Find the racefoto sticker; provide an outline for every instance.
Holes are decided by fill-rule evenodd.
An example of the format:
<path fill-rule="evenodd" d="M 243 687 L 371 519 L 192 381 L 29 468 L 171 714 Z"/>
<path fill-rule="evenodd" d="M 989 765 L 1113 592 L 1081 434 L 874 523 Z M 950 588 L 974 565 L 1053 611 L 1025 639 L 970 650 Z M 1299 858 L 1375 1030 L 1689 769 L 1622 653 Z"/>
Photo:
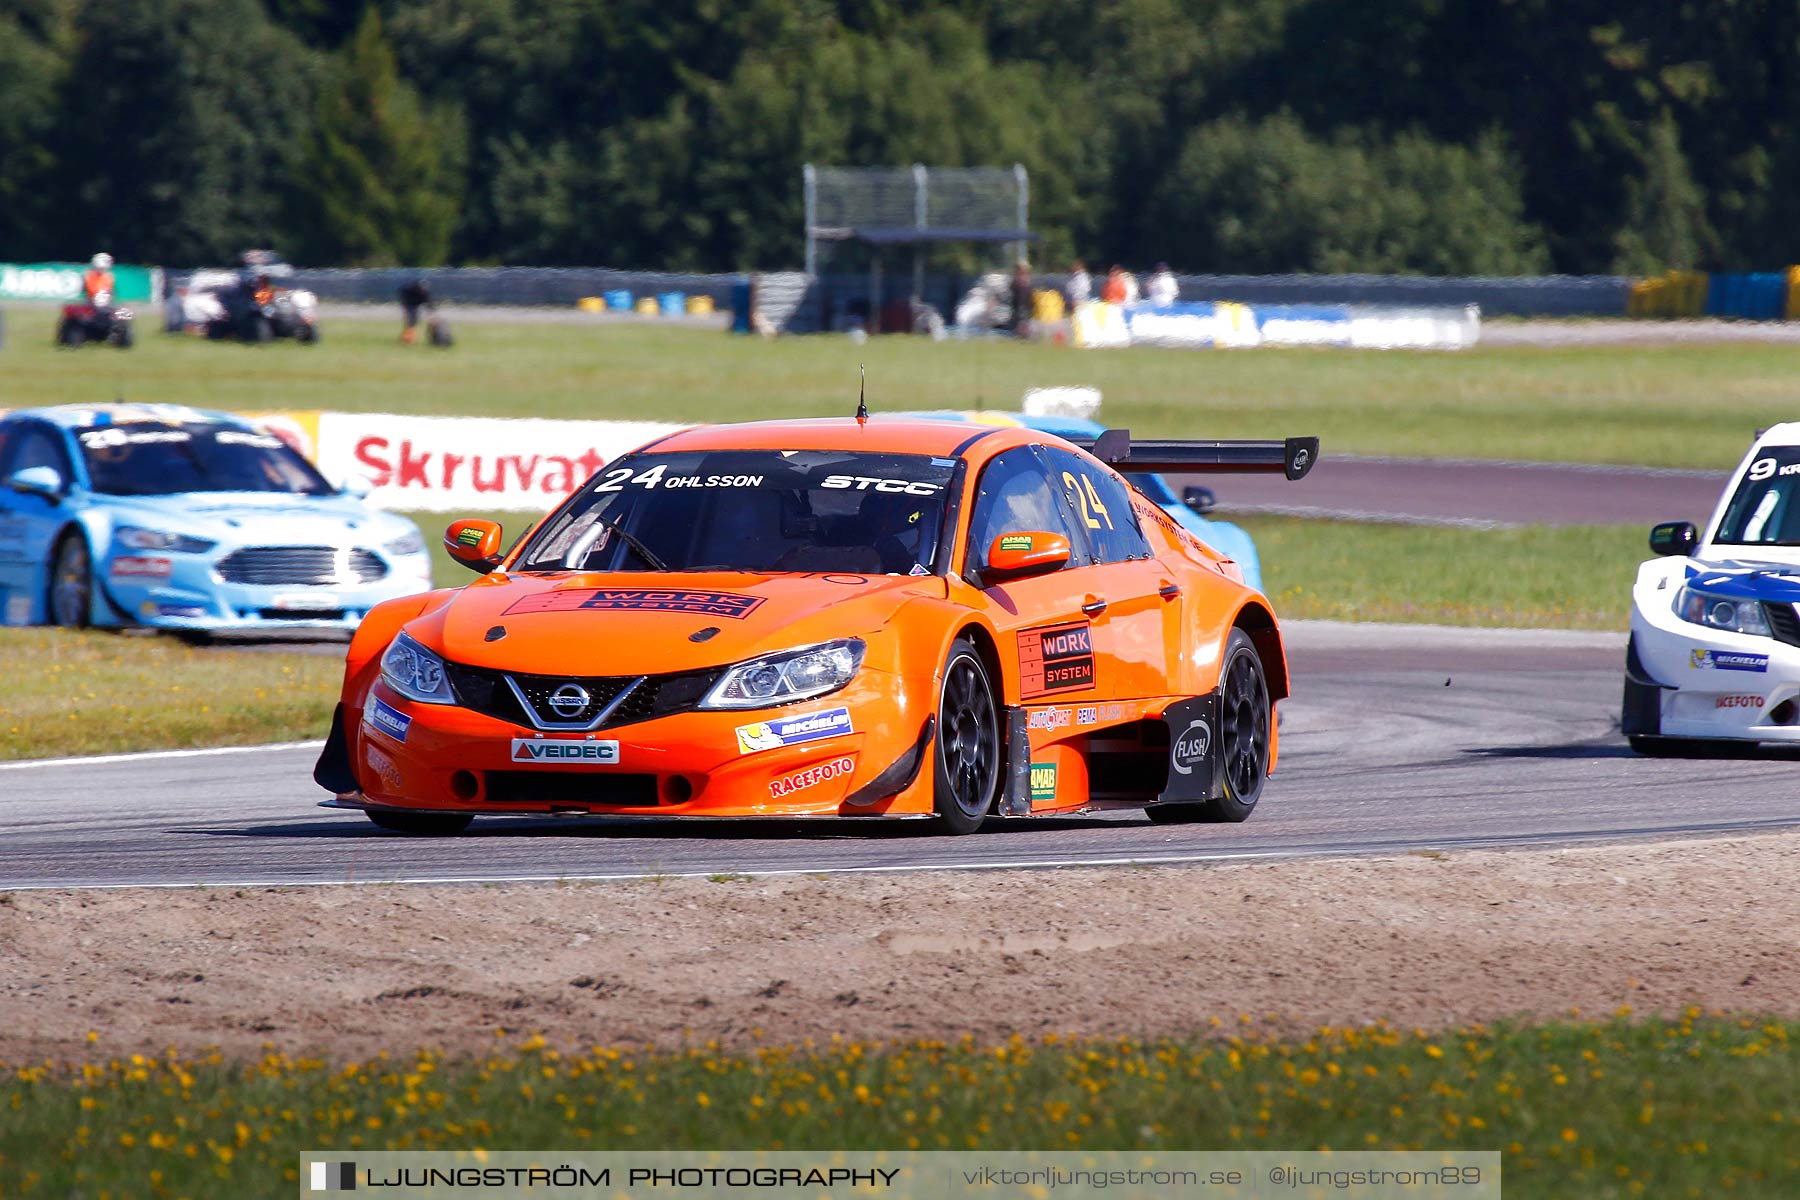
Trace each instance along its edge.
<path fill-rule="evenodd" d="M 1690 657 L 1690 667 L 1761 673 L 1766 673 L 1769 661 L 1767 655 L 1740 652 L 1700 649 L 1692 649 Z"/>
<path fill-rule="evenodd" d="M 771 798 L 782 798 L 796 791 L 806 789 L 850 773 L 854 769 L 855 761 L 853 757 L 843 756 L 794 773 L 771 780 L 769 786 Z"/>
<path fill-rule="evenodd" d="M 761 605 L 763 598 L 732 593 L 678 589 L 576 589 L 550 591 L 520 599 L 504 610 L 505 616 L 588 610 L 639 610 L 672 612 L 741 619 Z"/>
<path fill-rule="evenodd" d="M 620 743 L 612 740 L 584 740 L 533 738 L 513 738 L 511 744 L 511 761 L 517 764 L 561 764 L 573 762 L 607 764 L 617 764 L 620 760 Z"/>
<path fill-rule="evenodd" d="M 1024 698 L 1093 687 L 1095 680 L 1095 660 L 1089 623 L 1084 621 L 1021 631 L 1016 635 L 1021 679 L 1021 694 Z"/>

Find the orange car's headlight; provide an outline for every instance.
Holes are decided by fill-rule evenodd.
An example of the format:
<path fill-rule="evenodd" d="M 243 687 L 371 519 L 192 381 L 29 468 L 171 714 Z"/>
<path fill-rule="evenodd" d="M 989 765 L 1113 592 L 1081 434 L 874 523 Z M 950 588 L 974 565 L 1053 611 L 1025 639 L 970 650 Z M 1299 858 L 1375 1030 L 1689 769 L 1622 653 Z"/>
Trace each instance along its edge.
<path fill-rule="evenodd" d="M 826 695 L 847 685 L 861 666 L 866 647 L 863 641 L 851 637 L 766 655 L 730 667 L 697 707 L 704 709 L 745 709 L 767 707 Z"/>

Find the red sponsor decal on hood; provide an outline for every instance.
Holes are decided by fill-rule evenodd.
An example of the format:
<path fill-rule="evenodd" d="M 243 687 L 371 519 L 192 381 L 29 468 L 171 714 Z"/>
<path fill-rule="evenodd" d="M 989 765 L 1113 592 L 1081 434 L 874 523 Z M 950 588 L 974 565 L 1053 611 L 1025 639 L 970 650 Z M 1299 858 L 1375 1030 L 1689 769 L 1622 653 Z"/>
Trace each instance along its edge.
<path fill-rule="evenodd" d="M 587 610 L 641 610 L 664 611 L 742 619 L 764 602 L 762 598 L 734 593 L 680 589 L 573 588 L 542 593 L 520 599 L 504 610 L 506 615 Z"/>

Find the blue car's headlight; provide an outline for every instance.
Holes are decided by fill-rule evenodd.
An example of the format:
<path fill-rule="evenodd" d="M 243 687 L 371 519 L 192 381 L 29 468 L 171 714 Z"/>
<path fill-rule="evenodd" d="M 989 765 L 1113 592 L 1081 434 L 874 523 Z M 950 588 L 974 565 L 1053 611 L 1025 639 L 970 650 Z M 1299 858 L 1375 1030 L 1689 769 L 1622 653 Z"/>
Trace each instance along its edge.
<path fill-rule="evenodd" d="M 120 544 L 132 549 L 185 553 L 201 553 L 211 550 L 218 543 L 209 540 L 136 526 L 122 525 L 115 528 L 114 537 Z"/>
<path fill-rule="evenodd" d="M 1674 611 L 1684 620 L 1714 629 L 1769 637 L 1771 632 L 1760 602 L 1745 600 L 1709 593 L 1687 586 L 1678 592 Z"/>
<path fill-rule="evenodd" d="M 747 709 L 778 705 L 828 694 L 845 686 L 859 669 L 866 647 L 860 639 L 842 639 L 760 657 L 732 666 L 699 704 L 700 709 Z"/>
<path fill-rule="evenodd" d="M 387 649 L 381 659 L 381 677 L 396 693 L 416 701 L 435 704 L 452 704 L 456 701 L 446 678 L 442 658 L 402 632 Z"/>
<path fill-rule="evenodd" d="M 383 549 L 387 554 L 398 557 L 415 555 L 421 553 L 426 549 L 422 535 L 416 530 L 412 530 L 384 544 Z"/>

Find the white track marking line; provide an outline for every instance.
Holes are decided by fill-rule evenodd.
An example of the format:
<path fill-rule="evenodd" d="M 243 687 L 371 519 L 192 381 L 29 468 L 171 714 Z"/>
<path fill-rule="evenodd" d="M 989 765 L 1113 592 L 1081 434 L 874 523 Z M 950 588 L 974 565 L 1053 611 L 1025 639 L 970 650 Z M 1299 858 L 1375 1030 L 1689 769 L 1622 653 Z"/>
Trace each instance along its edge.
<path fill-rule="evenodd" d="M 323 748 L 324 739 L 255 745 L 124 753 L 107 755 L 28 760 L 0 763 L 0 771 L 53 767 L 83 766 L 93 764 L 216 756 L 256 752 L 313 749 Z"/>

